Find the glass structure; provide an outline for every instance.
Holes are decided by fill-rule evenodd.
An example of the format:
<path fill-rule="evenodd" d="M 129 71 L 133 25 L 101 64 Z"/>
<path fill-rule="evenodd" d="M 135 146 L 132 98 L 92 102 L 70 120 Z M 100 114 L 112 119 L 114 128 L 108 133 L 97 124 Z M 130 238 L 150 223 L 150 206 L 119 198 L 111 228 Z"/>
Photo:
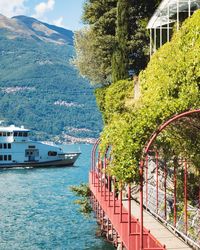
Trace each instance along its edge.
<path fill-rule="evenodd" d="M 194 12 L 195 10 L 200 9 L 200 0 L 163 0 L 151 18 L 147 26 L 147 27 L 150 31 L 150 55 L 151 55 L 160 47 L 165 43 L 169 41 L 172 35 L 174 29 L 180 30 L 179 29 L 181 24 L 186 18 L 191 16 Z"/>

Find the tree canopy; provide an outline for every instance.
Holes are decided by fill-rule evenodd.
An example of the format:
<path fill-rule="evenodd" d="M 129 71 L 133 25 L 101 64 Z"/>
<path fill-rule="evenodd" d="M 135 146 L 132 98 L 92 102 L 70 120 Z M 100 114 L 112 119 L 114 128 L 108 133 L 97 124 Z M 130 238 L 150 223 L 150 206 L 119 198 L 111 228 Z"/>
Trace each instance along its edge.
<path fill-rule="evenodd" d="M 108 85 L 118 80 L 128 78 L 130 69 L 136 74 L 147 65 L 148 59 L 149 36 L 146 30 L 146 25 L 149 18 L 151 16 L 160 0 L 154 0 L 150 3 L 146 0 L 139 1 L 133 0 L 86 0 L 84 5 L 83 20 L 88 26 L 86 29 L 76 32 L 75 37 L 76 56 L 74 59 L 74 63 L 78 68 L 81 75 L 86 77 L 94 84 Z"/>

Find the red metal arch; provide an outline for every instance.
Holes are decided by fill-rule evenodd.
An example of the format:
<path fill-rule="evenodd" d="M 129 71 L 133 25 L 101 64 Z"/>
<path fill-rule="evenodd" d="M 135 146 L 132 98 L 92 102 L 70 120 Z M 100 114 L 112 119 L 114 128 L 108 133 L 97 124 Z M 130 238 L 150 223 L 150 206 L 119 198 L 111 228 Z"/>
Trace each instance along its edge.
<path fill-rule="evenodd" d="M 169 125 L 175 121 L 181 118 L 189 116 L 193 114 L 200 113 L 200 109 L 194 109 L 196 110 L 191 110 L 180 113 L 175 115 L 169 119 L 161 125 L 158 128 L 151 136 L 145 147 L 144 147 L 142 156 L 140 164 L 140 215 L 141 229 L 140 235 L 141 235 L 140 239 L 141 249 L 143 249 L 143 234 L 142 230 L 143 226 L 143 204 L 144 206 L 143 199 L 143 189 L 144 181 L 143 177 L 144 169 L 145 166 L 144 165 L 145 158 L 147 155 L 153 143 L 156 139 L 159 134 Z M 199 199 L 200 197 L 200 192 L 199 194 Z M 200 198 L 199 201 L 200 203 Z"/>
<path fill-rule="evenodd" d="M 185 117 L 191 115 L 195 113 L 200 113 L 200 109 L 195 109 L 197 110 L 192 110 L 188 111 L 178 114 L 175 115 L 171 118 L 165 122 L 153 133 L 146 146 L 144 150 L 144 152 L 146 155 L 149 150 L 152 144 L 157 137 L 161 132 L 162 131 L 170 124 L 175 121 L 183 117 Z"/>
<path fill-rule="evenodd" d="M 100 138 L 98 138 L 94 144 L 92 149 L 91 158 L 91 165 L 92 171 L 95 167 L 95 160 L 96 162 L 95 157 L 96 150 L 100 142 Z"/>
<path fill-rule="evenodd" d="M 93 208 L 100 223 L 105 233 L 106 230 L 106 237 L 109 237 L 109 234 L 111 234 L 114 241 L 115 245 L 122 248 L 126 247 L 127 250 L 135 250 L 144 249 L 142 245 L 139 245 L 139 239 L 143 237 L 139 234 L 141 224 L 137 218 L 131 213 L 131 185 L 128 186 L 128 208 L 125 208 L 123 204 L 123 195 L 122 190 L 117 189 L 116 181 L 115 177 L 108 174 L 105 177 L 103 169 L 106 170 L 107 166 L 107 163 L 110 159 L 109 150 L 109 146 L 106 151 L 103 155 L 99 155 L 98 148 L 100 141 L 99 138 L 93 146 L 92 155 L 92 163 L 91 170 L 89 176 L 89 182 L 91 193 L 91 201 Z M 165 248 L 150 232 L 148 229 L 143 228 L 142 232 L 144 235 L 144 245 L 146 249 L 153 250 L 164 250 Z"/>
<path fill-rule="evenodd" d="M 109 186 L 107 188 L 104 181 L 102 184 L 102 179 L 99 175 L 96 168 L 97 153 L 97 149 L 101 140 L 99 138 L 94 145 L 92 152 L 92 159 L 90 179 L 90 187 L 92 191 L 93 189 L 94 198 L 100 202 L 97 207 L 101 206 L 103 205 L 104 210 L 108 212 L 108 217 L 113 219 L 114 223 L 115 224 L 120 226 L 118 231 L 120 232 L 120 237 L 122 238 L 122 242 L 128 238 L 129 245 L 128 249 L 137 249 L 135 248 L 131 248 L 129 244 L 133 244 L 131 240 L 134 236 L 131 232 L 132 219 L 131 218 L 130 185 L 128 191 L 128 203 L 129 201 L 128 210 L 128 218 L 126 224 L 129 227 L 126 235 L 124 230 L 120 231 L 123 227 L 121 227 L 122 221 L 122 193 L 120 193 L 119 198 L 115 198 L 115 185 L 113 193 L 111 192 Z M 141 175 L 140 184 L 140 220 L 136 222 L 139 222 L 139 226 L 137 230 L 137 234 L 139 238 L 138 246 L 141 246 L 138 249 L 144 249 L 146 245 L 146 238 L 147 233 L 150 234 L 150 232 L 145 231 L 143 225 L 143 208 L 144 210 L 143 203 L 143 174 L 144 162 L 143 160 L 147 154 L 151 146 L 159 134 L 170 124 L 175 121 L 179 119 L 196 113 L 200 113 L 200 109 L 195 109 L 197 110 L 192 110 L 188 111 L 175 115 L 160 126 L 158 128 L 152 135 L 149 140 L 144 149 L 140 166 L 140 177 Z M 166 247 L 159 245 L 158 249 L 163 249 Z M 103 160 L 105 169 L 106 167 L 106 159 Z M 116 217 L 120 220 L 116 221 L 112 218 Z M 115 213 L 115 209 L 118 209 L 118 214 Z M 106 158 L 106 153 L 104 157 Z M 95 197 L 95 193 L 97 197 Z M 153 249 L 152 247 L 149 249 Z M 107 182 L 110 183 L 110 181 Z"/>
<path fill-rule="evenodd" d="M 100 138 L 98 138 L 94 144 L 92 149 L 91 156 L 91 171 L 94 172 L 95 172 L 95 169 L 96 165 L 95 167 L 96 163 L 96 151 L 98 147 L 100 142 Z M 94 179 L 95 179 L 93 175 L 92 180 L 92 184 L 94 184 Z"/>

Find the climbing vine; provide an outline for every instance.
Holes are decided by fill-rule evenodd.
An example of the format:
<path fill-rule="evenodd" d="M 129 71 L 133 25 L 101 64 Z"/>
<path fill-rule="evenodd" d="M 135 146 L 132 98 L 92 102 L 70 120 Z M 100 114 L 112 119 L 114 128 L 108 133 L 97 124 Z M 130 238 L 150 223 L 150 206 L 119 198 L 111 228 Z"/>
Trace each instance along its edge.
<path fill-rule="evenodd" d="M 200 108 L 200 93 L 199 89 L 200 81 L 200 11 L 196 11 L 193 16 L 185 21 L 179 31 L 175 33 L 171 41 L 160 48 L 152 57 L 146 69 L 140 73 L 139 77 L 140 87 L 140 99 L 133 99 L 134 91 L 134 85 L 132 81 L 128 80 L 120 81 L 115 83 L 103 90 L 98 89 L 97 100 L 104 114 L 105 126 L 101 136 L 101 150 L 103 153 L 108 145 L 112 145 L 112 160 L 110 166 L 110 170 L 119 180 L 131 181 L 133 177 L 138 181 L 138 167 L 144 146 L 155 129 L 166 120 L 175 114 L 188 110 L 196 108 Z M 192 141 L 191 134 L 184 133 L 184 140 Z M 176 141 L 172 138 L 167 142 L 172 145 Z M 192 156 L 194 147 L 187 148 Z M 200 148 L 199 142 L 196 142 L 195 148 Z M 165 132 L 169 135 L 172 129 Z M 194 167 L 198 167 L 194 160 Z M 184 130 L 180 129 L 176 131 L 182 132 Z M 180 147 L 179 153 L 184 149 Z M 163 140 L 166 140 L 164 135 Z M 160 140 L 162 143 L 162 136 Z"/>

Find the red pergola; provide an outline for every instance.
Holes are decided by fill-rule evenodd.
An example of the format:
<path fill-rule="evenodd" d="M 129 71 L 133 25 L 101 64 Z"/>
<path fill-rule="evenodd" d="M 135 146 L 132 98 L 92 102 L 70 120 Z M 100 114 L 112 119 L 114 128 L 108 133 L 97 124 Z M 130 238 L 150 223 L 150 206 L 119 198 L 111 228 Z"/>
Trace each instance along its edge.
<path fill-rule="evenodd" d="M 188 236 L 188 195 L 187 191 L 188 179 L 188 163 L 185 158 L 181 163 L 184 170 L 183 192 L 184 196 L 184 232 L 180 231 L 177 227 L 177 173 L 178 175 L 175 165 L 169 181 L 167 174 L 167 165 L 160 167 L 159 151 L 155 151 L 153 162 L 155 170 L 155 178 L 153 178 L 151 173 L 149 163 L 152 152 L 152 146 L 155 142 L 158 135 L 168 126 L 179 119 L 190 116 L 194 114 L 200 113 L 200 109 L 180 113 L 174 116 L 165 122 L 152 134 L 143 151 L 140 164 L 140 218 L 138 221 L 131 212 L 131 186 L 129 184 L 126 190 L 127 193 L 128 207 L 125 208 L 123 203 L 122 190 L 119 191 L 118 196 L 116 189 L 116 179 L 110 176 L 106 173 L 107 163 L 110 160 L 109 149 L 102 158 L 98 150 L 100 139 L 97 140 L 92 151 L 92 160 L 90 176 L 90 186 L 92 193 L 92 201 L 94 210 L 96 211 L 97 216 L 103 224 L 106 214 L 107 222 L 107 235 L 111 227 L 112 228 L 116 229 L 114 234 L 120 236 L 121 248 L 122 250 L 124 245 L 128 250 L 139 249 L 160 250 L 165 248 L 148 230 L 144 228 L 144 209 L 150 213 L 165 225 L 169 225 L 172 230 L 183 238 L 188 243 L 200 249 L 199 240 L 195 241 Z M 166 211 L 169 206 L 167 202 L 171 193 L 173 193 L 173 209 L 171 206 L 171 214 L 173 214 L 173 226 L 168 222 L 167 217 L 170 213 Z M 199 193 L 197 211 L 200 211 L 200 190 Z M 173 190 L 169 195 L 167 184 L 173 186 L 169 188 Z M 155 205 L 152 209 L 150 205 L 152 198 Z M 155 183 L 151 184 L 149 180 L 149 176 L 153 179 Z M 150 196 L 150 190 L 152 190 L 153 195 Z M 162 211 L 160 212 L 161 205 L 163 205 Z M 197 219 L 199 220 L 200 215 L 199 213 Z M 162 180 L 160 179 L 162 171 Z"/>

